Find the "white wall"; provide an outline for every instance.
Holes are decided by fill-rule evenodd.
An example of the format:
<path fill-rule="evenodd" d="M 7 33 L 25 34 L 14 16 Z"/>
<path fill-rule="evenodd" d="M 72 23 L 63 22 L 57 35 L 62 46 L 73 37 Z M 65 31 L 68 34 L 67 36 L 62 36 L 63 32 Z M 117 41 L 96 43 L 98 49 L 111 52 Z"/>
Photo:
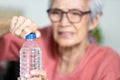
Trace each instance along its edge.
<path fill-rule="evenodd" d="M 102 31 L 102 33 L 104 36 L 104 42 L 101 44 L 104 45 L 110 46 L 114 49 L 119 52 L 120 55 L 120 47 L 119 49 L 120 41 L 120 23 L 119 25 L 120 21 L 120 11 L 119 7 L 120 3 L 120 0 L 106 0 L 106 2 L 104 8 L 104 13 L 100 23 L 100 27 Z M 47 15 L 46 10 L 48 6 L 48 1 L 50 0 L 41 0 L 43 1 L 39 0 L 0 0 L 0 8 L 17 8 L 23 11 L 24 15 L 25 16 L 31 18 L 32 18 L 32 20 L 36 22 L 38 25 L 42 26 L 49 25 L 50 23 Z"/>
<path fill-rule="evenodd" d="M 119 52 L 120 55 L 120 9 L 119 8 L 120 4 L 120 0 L 106 0 L 106 2 L 104 8 L 104 12 L 103 16 L 101 20 L 100 26 L 102 30 L 104 36 L 104 40 L 103 45 L 108 45 L 115 49 L 115 50 Z"/>

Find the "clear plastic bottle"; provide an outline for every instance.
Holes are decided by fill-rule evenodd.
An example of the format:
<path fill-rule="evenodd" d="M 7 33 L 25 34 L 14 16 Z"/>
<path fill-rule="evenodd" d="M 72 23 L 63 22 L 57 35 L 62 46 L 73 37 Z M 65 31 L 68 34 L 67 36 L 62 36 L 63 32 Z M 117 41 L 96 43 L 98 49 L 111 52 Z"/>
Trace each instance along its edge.
<path fill-rule="evenodd" d="M 31 77 L 30 72 L 32 70 L 37 70 L 35 69 L 40 70 L 42 69 L 42 53 L 41 49 L 36 41 L 36 35 L 33 33 L 29 34 L 26 36 L 26 41 L 23 45 L 20 50 L 20 76 L 21 80 L 25 80 L 26 78 L 30 78 Z"/>

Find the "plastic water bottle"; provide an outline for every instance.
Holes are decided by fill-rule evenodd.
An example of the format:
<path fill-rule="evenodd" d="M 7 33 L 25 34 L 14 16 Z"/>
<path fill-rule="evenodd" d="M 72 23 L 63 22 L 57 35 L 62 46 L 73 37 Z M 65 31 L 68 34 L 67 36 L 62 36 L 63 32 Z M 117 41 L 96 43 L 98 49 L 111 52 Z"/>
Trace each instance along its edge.
<path fill-rule="evenodd" d="M 29 34 L 26 36 L 26 41 L 23 45 L 20 50 L 20 76 L 21 80 L 26 80 L 26 78 L 30 78 L 31 77 L 30 72 L 32 70 L 41 70 L 42 68 L 42 52 L 37 42 L 36 41 L 36 35 L 33 33 Z"/>

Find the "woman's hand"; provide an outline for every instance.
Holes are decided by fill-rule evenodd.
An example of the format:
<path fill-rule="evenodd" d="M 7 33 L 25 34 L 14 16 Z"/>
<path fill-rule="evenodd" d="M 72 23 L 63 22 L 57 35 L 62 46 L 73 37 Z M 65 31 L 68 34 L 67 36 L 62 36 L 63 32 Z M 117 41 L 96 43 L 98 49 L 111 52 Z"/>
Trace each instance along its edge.
<path fill-rule="evenodd" d="M 19 17 L 15 16 L 14 16 L 11 21 L 10 28 L 10 32 L 14 35 L 21 38 L 25 38 L 26 35 L 30 33 L 35 33 L 37 37 L 40 37 L 40 33 L 37 29 L 38 26 L 31 20 L 22 16 Z"/>
<path fill-rule="evenodd" d="M 32 70 L 30 74 L 31 74 L 31 78 L 27 78 L 26 80 L 48 80 L 47 77 L 47 75 L 45 71 L 37 70 Z M 21 80 L 19 77 L 18 80 Z"/>

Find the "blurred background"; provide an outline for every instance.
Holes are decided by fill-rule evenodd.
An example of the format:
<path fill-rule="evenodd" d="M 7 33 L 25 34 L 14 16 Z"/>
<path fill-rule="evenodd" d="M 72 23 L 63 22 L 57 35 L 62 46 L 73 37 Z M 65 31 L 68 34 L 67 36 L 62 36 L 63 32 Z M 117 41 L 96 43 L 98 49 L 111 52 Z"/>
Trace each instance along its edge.
<path fill-rule="evenodd" d="M 9 19 L 10 18 L 14 15 L 21 16 L 19 15 L 25 16 L 32 19 L 34 21 L 41 27 L 43 27 L 49 25 L 50 25 L 50 20 L 49 22 L 48 16 L 46 12 L 47 8 L 48 10 L 49 0 L 17 0 L 0 0 L 0 19 L 7 18 Z M 120 10 L 119 8 L 120 4 L 120 0 L 106 0 L 105 3 L 105 5 L 103 9 L 103 15 L 101 19 L 100 23 L 97 30 L 95 31 L 98 31 L 93 33 L 97 33 L 94 35 L 97 35 L 99 40 L 100 40 L 100 45 L 109 46 L 113 48 L 115 50 L 120 54 Z M 18 69 L 18 62 L 9 62 L 3 61 L 5 62 L 0 62 L 0 65 L 2 65 L 2 67 L 0 67 L 0 76 L 1 74 L 0 80 L 17 80 L 18 73 L 19 71 L 15 69 Z M 4 72 L 4 77 L 2 76 Z M 1 70 L 4 69 L 6 70 Z M 16 65 L 17 63 L 17 67 Z M 10 75 L 11 74 L 13 75 Z M 3 78 L 5 79 L 2 79 Z"/>

